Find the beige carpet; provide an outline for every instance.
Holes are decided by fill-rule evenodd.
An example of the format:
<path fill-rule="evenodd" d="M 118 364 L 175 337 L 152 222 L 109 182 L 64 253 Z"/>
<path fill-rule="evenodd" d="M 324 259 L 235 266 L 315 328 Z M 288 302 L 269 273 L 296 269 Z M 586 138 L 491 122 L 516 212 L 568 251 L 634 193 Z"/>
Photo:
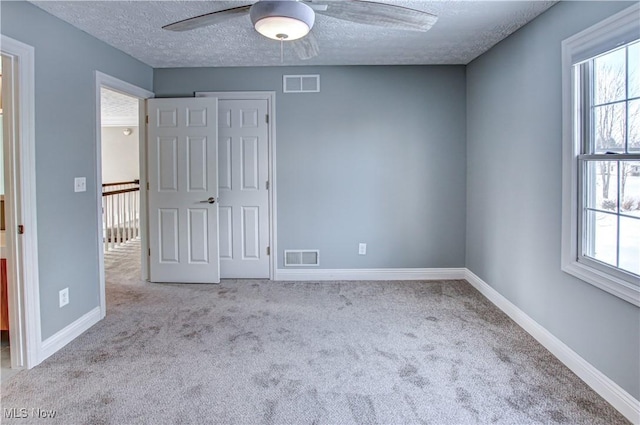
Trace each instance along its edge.
<path fill-rule="evenodd" d="M 624 424 L 625 419 L 465 281 L 407 282 L 351 282 L 291 283 L 254 280 L 228 280 L 219 285 L 157 285 L 139 281 L 139 246 L 132 244 L 107 258 L 107 318 L 35 369 L 18 373 L 2 390 L 3 423 L 100 424 L 448 424 Z M 56 418 L 43 420 L 33 417 L 33 408 L 55 410 Z M 7 420 L 6 409 L 26 409 L 28 418 Z"/>

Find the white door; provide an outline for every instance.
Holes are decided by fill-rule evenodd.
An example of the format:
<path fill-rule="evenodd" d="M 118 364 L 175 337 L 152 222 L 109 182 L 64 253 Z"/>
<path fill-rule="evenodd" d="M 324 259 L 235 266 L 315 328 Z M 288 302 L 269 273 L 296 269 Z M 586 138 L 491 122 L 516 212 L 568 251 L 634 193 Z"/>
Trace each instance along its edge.
<path fill-rule="evenodd" d="M 269 257 L 267 251 L 269 244 L 269 197 L 268 182 L 269 134 L 267 121 L 268 103 L 267 99 L 233 100 L 219 99 L 218 120 L 219 135 L 218 150 L 219 155 L 218 168 L 220 201 L 219 206 L 220 250 L 220 260 L 221 274 L 223 278 L 269 278 Z"/>
<path fill-rule="evenodd" d="M 195 98 L 175 99 L 148 99 L 148 183 L 150 270 L 150 282 L 215 283 L 220 282 L 218 246 L 218 223 L 217 124 L 217 98 Z"/>

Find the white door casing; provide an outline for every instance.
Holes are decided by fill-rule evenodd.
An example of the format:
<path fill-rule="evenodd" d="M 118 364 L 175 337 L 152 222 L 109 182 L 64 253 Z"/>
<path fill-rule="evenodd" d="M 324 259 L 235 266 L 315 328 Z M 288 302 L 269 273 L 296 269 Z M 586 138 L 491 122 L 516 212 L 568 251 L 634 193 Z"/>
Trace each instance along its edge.
<path fill-rule="evenodd" d="M 220 281 L 218 242 L 218 205 L 217 138 L 218 98 L 191 98 L 179 99 L 148 99 L 148 183 L 150 270 L 150 282 L 215 283 Z"/>
<path fill-rule="evenodd" d="M 35 49 L 31 46 L 0 34 L 1 53 L 7 60 L 3 65 L 4 71 L 10 78 L 3 78 L 3 96 L 5 101 L 13 104 L 5 104 L 4 119 L 10 119 L 11 123 L 4 127 L 4 142 L 6 218 L 9 231 L 6 232 L 8 254 L 14 258 L 7 261 L 9 318 L 10 322 L 11 368 L 32 368 L 42 361 L 41 354 L 41 334 L 37 224 L 36 197 L 35 124 Z M 24 234 L 18 234 L 16 230 L 19 224 L 24 226 Z"/>
<path fill-rule="evenodd" d="M 269 154 L 268 103 L 267 99 L 220 99 L 218 113 L 219 140 L 218 145 L 218 167 L 220 202 L 219 222 L 220 236 L 220 257 L 221 277 L 226 278 L 270 278 L 269 256 L 267 251 L 269 246 Z"/>

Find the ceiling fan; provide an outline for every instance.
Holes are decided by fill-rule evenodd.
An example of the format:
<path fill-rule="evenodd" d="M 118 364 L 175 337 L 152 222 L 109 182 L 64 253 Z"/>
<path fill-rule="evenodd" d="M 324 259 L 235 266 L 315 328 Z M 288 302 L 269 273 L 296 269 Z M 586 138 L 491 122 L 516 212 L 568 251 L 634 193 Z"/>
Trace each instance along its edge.
<path fill-rule="evenodd" d="M 311 30 L 315 22 L 316 13 L 347 21 L 389 28 L 426 32 L 437 22 L 437 16 L 426 12 L 389 4 L 360 0 L 259 0 L 254 3 L 213 12 L 178 21 L 161 27 L 166 30 L 177 31 L 185 31 L 221 23 L 235 17 L 249 15 L 256 31 L 264 36 L 275 40 L 291 42 L 295 52 L 302 59 L 309 59 L 318 55 L 318 44 Z"/>

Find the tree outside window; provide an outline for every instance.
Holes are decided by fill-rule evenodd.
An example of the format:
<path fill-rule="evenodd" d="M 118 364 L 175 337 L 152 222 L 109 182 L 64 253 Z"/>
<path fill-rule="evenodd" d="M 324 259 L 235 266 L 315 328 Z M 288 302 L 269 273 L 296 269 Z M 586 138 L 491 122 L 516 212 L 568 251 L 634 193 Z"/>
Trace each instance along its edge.
<path fill-rule="evenodd" d="M 584 172 L 582 209 L 583 213 L 583 255 L 633 274 L 640 275 L 640 162 L 632 155 L 640 153 L 640 42 L 637 41 L 599 56 L 577 66 L 582 67 L 583 75 L 588 75 L 583 82 L 582 91 L 590 106 L 584 109 L 582 119 L 590 124 L 583 143 Z"/>

